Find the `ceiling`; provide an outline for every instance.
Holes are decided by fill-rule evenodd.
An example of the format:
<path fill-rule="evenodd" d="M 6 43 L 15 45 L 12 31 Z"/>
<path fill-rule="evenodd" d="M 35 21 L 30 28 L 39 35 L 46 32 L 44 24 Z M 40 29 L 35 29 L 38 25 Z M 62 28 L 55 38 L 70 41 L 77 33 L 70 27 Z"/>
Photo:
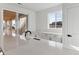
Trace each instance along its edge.
<path fill-rule="evenodd" d="M 34 11 L 38 11 L 42 10 L 53 7 L 60 4 L 61 3 L 19 3 L 19 5 L 23 6 L 23 7 Z"/>
<path fill-rule="evenodd" d="M 3 12 L 4 17 L 3 15 L 5 21 L 10 21 L 14 19 L 15 19 L 16 15 L 16 12 L 11 11 L 7 10 L 4 10 L 4 14 Z"/>
<path fill-rule="evenodd" d="M 15 19 L 16 17 L 16 12 L 11 11 L 7 10 L 4 10 L 3 12 L 3 16 L 5 21 L 11 21 Z M 27 16 L 23 14 L 21 14 L 19 13 L 19 18 L 22 18 Z"/>

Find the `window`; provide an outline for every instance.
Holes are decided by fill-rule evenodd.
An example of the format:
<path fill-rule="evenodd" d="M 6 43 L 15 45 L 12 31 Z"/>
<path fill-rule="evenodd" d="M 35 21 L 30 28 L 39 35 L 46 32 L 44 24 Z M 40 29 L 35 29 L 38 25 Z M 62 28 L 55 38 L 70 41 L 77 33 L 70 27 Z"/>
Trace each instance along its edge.
<path fill-rule="evenodd" d="M 62 11 L 57 11 L 55 12 L 49 13 L 48 16 L 48 24 L 49 26 L 47 27 L 52 28 L 62 28 Z"/>

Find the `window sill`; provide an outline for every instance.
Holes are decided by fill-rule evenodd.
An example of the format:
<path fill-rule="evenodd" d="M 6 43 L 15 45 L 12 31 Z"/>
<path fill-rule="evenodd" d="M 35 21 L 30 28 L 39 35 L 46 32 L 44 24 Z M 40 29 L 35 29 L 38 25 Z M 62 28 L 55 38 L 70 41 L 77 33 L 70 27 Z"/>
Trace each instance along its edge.
<path fill-rule="evenodd" d="M 62 28 L 48 28 L 48 30 L 55 29 L 61 29 L 62 31 Z"/>
<path fill-rule="evenodd" d="M 54 35 L 52 34 L 57 35 L 62 35 L 62 33 L 58 33 L 46 32 L 42 32 L 45 34 L 50 34 Z"/>

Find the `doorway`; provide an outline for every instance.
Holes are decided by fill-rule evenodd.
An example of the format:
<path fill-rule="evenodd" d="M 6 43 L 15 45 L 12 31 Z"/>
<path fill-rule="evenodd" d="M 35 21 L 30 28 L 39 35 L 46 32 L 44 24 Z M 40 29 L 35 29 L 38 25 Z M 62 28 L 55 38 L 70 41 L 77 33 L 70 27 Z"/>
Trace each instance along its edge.
<path fill-rule="evenodd" d="M 3 23 L 3 45 L 4 49 L 3 47 L 4 51 L 9 51 L 10 50 L 18 47 L 27 42 L 24 41 L 26 40 L 22 40 L 21 36 L 24 37 L 23 34 L 27 29 L 28 31 L 28 16 L 23 14 L 12 11 L 7 10 L 3 10 L 3 19 L 2 17 L 3 21 L 2 19 Z"/>

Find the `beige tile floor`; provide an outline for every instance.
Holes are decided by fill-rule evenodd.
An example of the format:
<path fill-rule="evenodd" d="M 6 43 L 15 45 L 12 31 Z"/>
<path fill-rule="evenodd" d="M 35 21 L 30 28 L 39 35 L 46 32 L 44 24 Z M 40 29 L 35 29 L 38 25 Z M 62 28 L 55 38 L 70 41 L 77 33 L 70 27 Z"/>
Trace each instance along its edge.
<path fill-rule="evenodd" d="M 4 47 L 4 48 L 5 51 L 9 51 L 18 47 L 25 44 L 27 42 L 25 40 L 19 39 L 17 41 L 16 36 L 6 35 L 4 37 L 4 43 L 3 41 Z"/>
<path fill-rule="evenodd" d="M 79 54 L 79 51 L 71 50 L 71 49 L 66 49 L 66 48 L 63 48 L 63 45 L 61 43 L 55 42 L 54 41 L 49 41 L 49 40 L 41 39 L 39 42 L 38 40 L 30 39 L 30 40 L 21 40 L 20 38 L 18 42 L 16 41 L 16 37 L 11 37 L 11 36 L 8 37 L 8 36 L 5 36 L 5 40 L 4 41 L 5 44 L 4 44 L 4 47 L 5 47 L 5 53 L 6 55 L 76 55 Z M 18 43 L 18 46 L 17 43 Z M 18 43 L 19 42 L 19 43 Z"/>

